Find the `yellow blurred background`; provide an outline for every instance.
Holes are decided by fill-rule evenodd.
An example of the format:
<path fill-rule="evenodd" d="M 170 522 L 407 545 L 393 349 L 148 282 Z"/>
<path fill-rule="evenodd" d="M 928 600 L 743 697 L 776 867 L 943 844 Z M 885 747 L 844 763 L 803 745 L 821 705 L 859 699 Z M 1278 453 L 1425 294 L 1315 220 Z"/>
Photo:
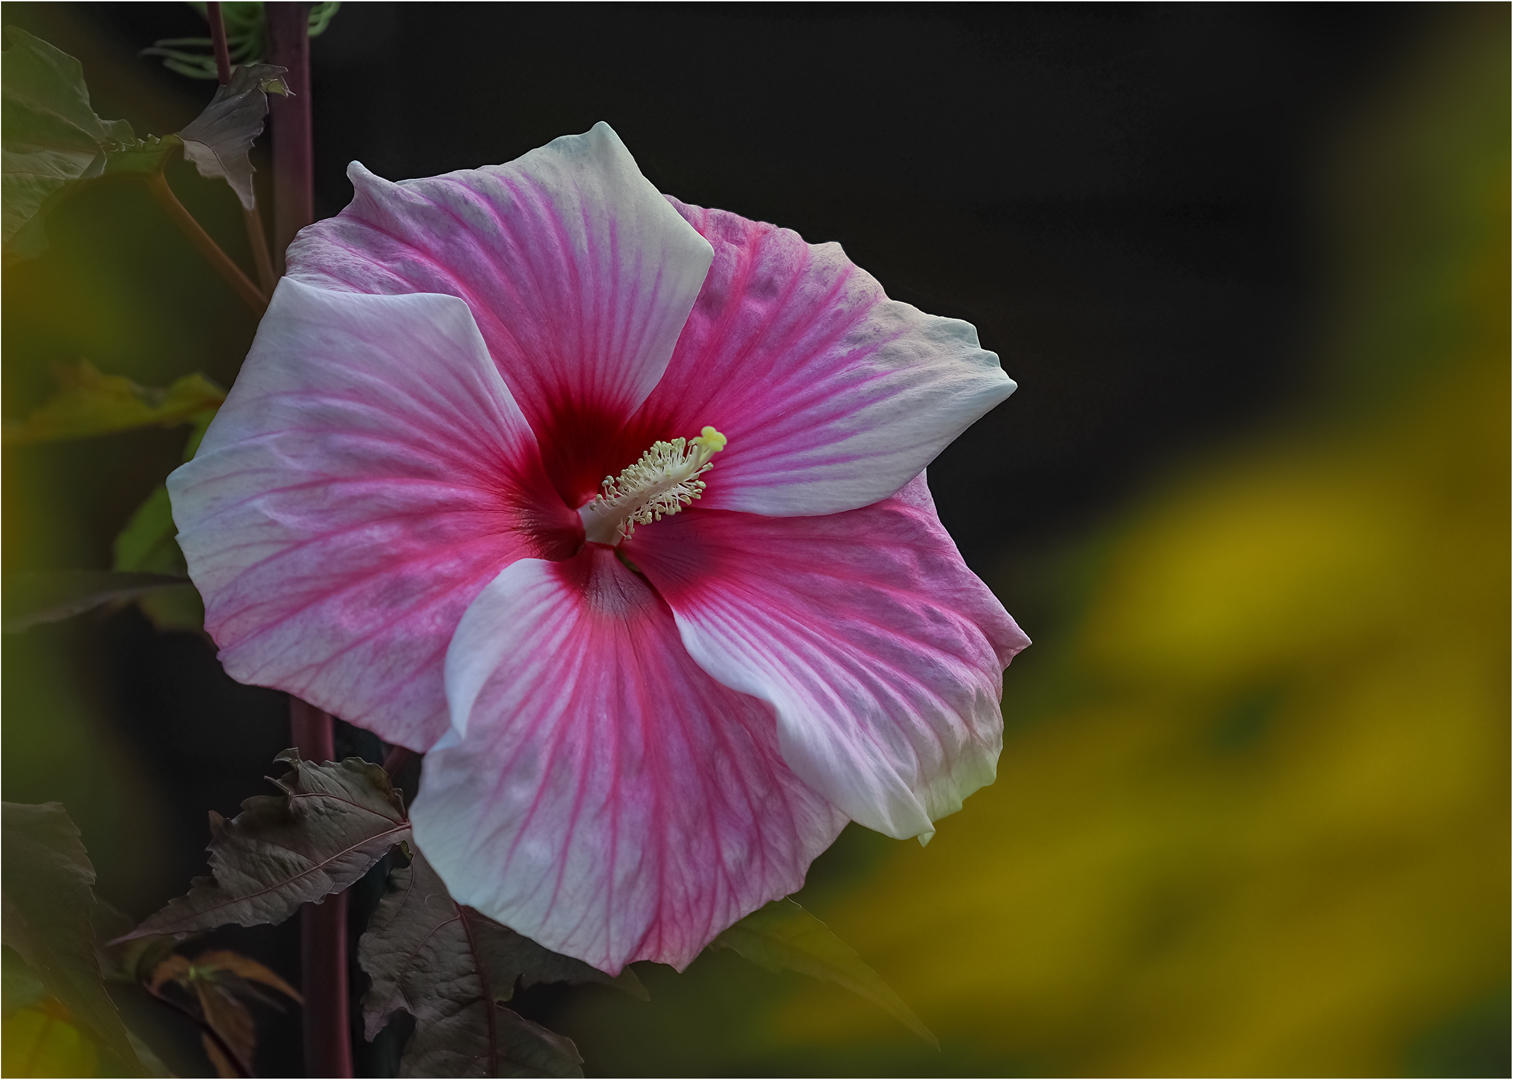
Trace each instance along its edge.
<path fill-rule="evenodd" d="M 1009 732 L 996 785 L 975 795 L 925 849 L 849 831 L 802 899 L 881 973 L 942 1039 L 939 1055 L 870 1005 L 828 986 L 747 973 L 726 956 L 705 956 L 681 979 L 650 974 L 650 1007 L 598 995 L 578 1002 L 561 1022 L 609 1072 L 961 1074 L 1144 1075 L 1508 1075 L 1509 1064 L 1509 64 L 1506 38 L 1469 19 L 1430 43 L 1341 143 L 1320 192 L 1333 222 L 1337 288 L 1318 342 L 1328 372 L 1311 404 L 1262 435 L 1187 462 L 1119 520 L 1029 566 L 1007 565 L 995 583 L 1009 607 L 1053 614 L 1005 679 Z"/>
<path fill-rule="evenodd" d="M 1509 1072 L 1509 66 L 1506 7 L 1489 4 L 1441 21 L 1331 139 L 1316 190 L 1333 285 L 1306 351 L 1316 382 L 1266 430 L 1201 446 L 1095 528 L 1002 560 L 989 581 L 1036 641 L 1006 676 L 1007 737 L 997 784 L 974 795 L 924 849 L 850 827 L 798 897 L 875 967 L 941 1039 L 938 1053 L 872 1006 L 833 986 L 763 972 L 728 952 L 704 955 L 683 975 L 641 964 L 650 1004 L 596 989 L 522 996 L 522 1008 L 578 1041 L 591 1075 L 1505 1075 Z M 5 798 L 62 800 L 80 824 L 111 900 L 143 916 L 200 870 L 204 809 L 232 812 L 287 741 L 282 698 L 231 686 L 193 635 L 142 645 L 149 628 L 121 617 L 46 626 L 5 640 Z M 45 360 L 87 357 L 151 386 L 198 369 L 229 385 L 254 323 L 186 253 L 139 190 L 101 185 L 56 218 L 53 253 L 6 279 L 6 417 L 21 416 L 48 392 Z M 5 452 L 6 568 L 109 566 L 109 538 L 179 458 L 183 429 Z M 199 108 L 192 95 L 153 94 L 128 66 L 39 4 L 29 26 L 80 54 L 103 116 L 132 115 L 142 131 L 175 131 Z M 175 190 L 241 260 L 234 198 L 175 165 Z M 291 935 L 240 946 L 294 977 Z M 292 1018 L 265 1042 L 297 1044 Z"/>

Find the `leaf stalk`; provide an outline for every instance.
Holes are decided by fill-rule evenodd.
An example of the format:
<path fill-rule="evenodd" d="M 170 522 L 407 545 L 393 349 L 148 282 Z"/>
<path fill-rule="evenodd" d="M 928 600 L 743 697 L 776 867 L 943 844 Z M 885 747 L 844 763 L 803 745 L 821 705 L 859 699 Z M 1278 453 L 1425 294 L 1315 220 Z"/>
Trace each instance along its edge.
<path fill-rule="evenodd" d="M 266 309 L 268 299 L 219 246 L 180 202 L 173 192 L 162 172 L 156 171 L 146 175 L 148 187 L 166 213 L 237 294 L 260 317 Z"/>
<path fill-rule="evenodd" d="M 258 208 L 255 203 L 252 208 L 244 211 L 244 222 L 261 289 L 265 296 L 270 296 L 276 284 L 276 278 L 266 236 Z M 207 0 L 206 15 L 210 30 L 217 71 L 218 84 L 224 86 L 230 82 L 231 68 L 228 40 L 220 3 L 216 0 Z"/>
<path fill-rule="evenodd" d="M 244 220 L 257 274 L 263 293 L 270 298 L 277 280 L 260 212 L 256 204 L 250 209 L 244 211 Z"/>

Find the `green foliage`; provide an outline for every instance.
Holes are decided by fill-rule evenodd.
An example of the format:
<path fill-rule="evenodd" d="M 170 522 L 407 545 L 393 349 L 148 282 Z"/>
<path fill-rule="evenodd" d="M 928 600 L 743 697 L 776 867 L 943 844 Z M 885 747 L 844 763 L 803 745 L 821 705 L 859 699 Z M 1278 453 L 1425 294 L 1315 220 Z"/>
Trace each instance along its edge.
<path fill-rule="evenodd" d="M 160 172 L 174 153 L 183 148 L 184 142 L 177 133 L 161 137 L 150 135 L 126 144 L 108 153 L 101 176 L 148 175 Z"/>
<path fill-rule="evenodd" d="M 268 64 L 236 67 L 229 83 L 218 87 L 211 102 L 200 115 L 180 132 L 186 159 L 193 163 L 203 177 L 224 179 L 233 189 L 245 210 L 253 210 L 256 204 L 253 182 L 254 170 L 249 157 L 254 141 L 263 132 L 268 93 L 288 94 L 288 89 L 282 77 L 286 69 Z"/>
<path fill-rule="evenodd" d="M 203 622 L 203 607 L 196 589 L 186 581 L 187 566 L 178 547 L 166 488 L 160 486 L 140 505 L 114 542 L 113 572 L 71 571 L 15 575 L 6 582 L 4 627 L 9 633 L 41 622 L 56 621 L 111 601 L 136 600 L 159 630 L 199 630 Z M 137 429 L 191 424 L 183 460 L 191 458 L 226 393 L 199 373 L 181 377 L 165 389 L 143 387 L 124 377 L 104 374 L 87 361 L 54 367 L 60 390 L 22 423 L 4 428 L 4 443 L 14 445 L 96 436 Z"/>
<path fill-rule="evenodd" d="M 167 486 L 158 486 L 137 509 L 114 542 L 114 569 L 121 571 L 139 571 L 182 575 L 185 571 L 184 559 L 174 539 L 175 532 Z"/>
<path fill-rule="evenodd" d="M 716 937 L 710 947 L 729 949 L 771 971 L 790 970 L 840 985 L 883 1009 L 938 1049 L 938 1040 L 878 974 L 822 922 L 791 899 L 779 899 L 749 915 Z"/>
<path fill-rule="evenodd" d="M 387 891 L 359 944 L 359 962 L 373 983 L 363 1002 L 366 1036 L 372 1040 L 396 1011 L 405 1010 L 416 1018 L 416 1027 L 401 1063 L 401 1076 L 580 1076 L 581 1059 L 571 1041 L 524 1020 L 500 1004 L 511 999 L 518 981 L 522 987 L 544 982 L 601 983 L 645 999 L 645 989 L 629 969 L 614 978 L 578 960 L 553 953 L 525 937 L 450 899 L 443 882 L 418 852 L 409 866 L 392 873 Z"/>
<path fill-rule="evenodd" d="M 7 633 L 18 633 L 40 623 L 59 621 L 107 603 L 135 600 L 151 592 L 185 587 L 185 579 L 180 576 L 151 573 L 128 573 L 94 570 L 66 570 L 22 572 L 6 576 L 3 592 L 3 615 L 0 626 Z"/>
<path fill-rule="evenodd" d="M 165 389 L 144 387 L 122 376 L 104 374 L 85 359 L 71 364 L 59 364 L 53 368 L 59 391 L 21 424 L 7 424 L 2 433 L 5 445 L 36 443 L 95 436 L 151 427 L 170 427 L 190 422 L 202 427 L 225 399 L 225 391 L 198 373 L 180 377 Z"/>
<path fill-rule="evenodd" d="M 175 1076 L 152 1048 L 133 1031 L 128 1029 L 127 1034 L 129 1040 L 148 1076 L 156 1078 L 171 1078 Z"/>
<path fill-rule="evenodd" d="M 0 1012 L 7 1016 L 19 1010 L 33 1006 L 40 1002 L 46 994 L 46 987 L 15 950 L 7 946 L 0 946 Z"/>
<path fill-rule="evenodd" d="M 68 816 L 58 804 L 26 805 L 3 803 L 5 852 L 3 977 L 4 1055 L 0 1076 L 172 1075 L 151 1047 L 123 1026 L 104 987 L 105 980 L 133 983 L 201 1023 L 207 1054 L 221 1076 L 246 1076 L 255 1042 L 255 1020 L 246 1003 L 272 1000 L 255 986 L 269 987 L 298 1002 L 299 994 L 276 974 L 255 961 L 222 949 L 201 954 L 192 961 L 174 952 L 175 938 L 152 935 L 100 945 L 100 940 L 130 931 L 132 919 L 92 894 L 93 870 Z M 228 1062 L 223 1046 L 237 1059 Z"/>
<path fill-rule="evenodd" d="M 176 540 L 176 531 L 166 486 L 159 485 L 137 509 L 114 542 L 114 566 L 117 571 L 154 573 L 171 576 L 177 581 L 133 595 L 137 605 L 159 631 L 198 631 L 203 628 L 204 608 L 199 592 L 187 579 L 187 565 Z"/>
<path fill-rule="evenodd" d="M 166 935 L 127 937 L 135 926 L 135 920 L 104 900 L 97 898 L 94 919 L 97 946 L 96 950 L 103 978 L 108 981 L 148 984 L 157 968 L 181 943 L 181 939 Z"/>
<path fill-rule="evenodd" d="M 233 0 L 221 4 L 222 19 L 226 32 L 229 57 L 233 65 L 262 63 L 268 53 L 265 9 L 261 0 Z M 207 80 L 219 78 L 211 40 L 208 36 L 158 40 L 152 47 L 142 50 L 142 55 L 162 56 L 164 67 L 188 77 Z M 315 37 L 324 32 L 342 4 L 336 0 L 324 0 L 311 5 L 308 36 Z M 206 3 L 191 1 L 190 5 L 206 16 Z"/>
<path fill-rule="evenodd" d="M 167 485 L 159 485 L 136 510 L 113 544 L 113 567 L 116 571 L 157 573 L 187 577 L 187 563 L 178 544 Z M 186 581 L 180 584 L 143 593 L 136 598 L 138 606 L 159 631 L 198 631 L 203 629 L 204 609 L 201 597 L 193 585 Z M 195 415 L 183 457 L 186 462 L 193 457 L 214 414 L 211 409 Z"/>
<path fill-rule="evenodd" d="M 282 922 L 306 902 L 317 902 L 354 884 L 396 844 L 410 835 L 401 797 L 381 768 L 357 758 L 320 764 L 303 761 L 293 749 L 278 756 L 292 766 L 277 782 L 279 795 L 254 797 L 244 802 L 241 814 L 229 821 L 211 812 L 210 877 L 195 879 L 190 891 L 141 924 L 131 936 L 158 934 L 180 935 L 234 923 L 246 926 Z"/>
<path fill-rule="evenodd" d="M 5 28 L 13 46 L 5 51 L 0 83 L 3 88 L 3 167 L 0 171 L 0 240 L 7 255 L 32 258 L 47 248 L 42 224 L 46 215 L 76 184 L 108 175 L 158 174 L 174 152 L 181 150 L 205 178 L 226 180 L 246 210 L 255 208 L 250 147 L 263 130 L 268 92 L 287 93 L 282 68 L 253 63 L 237 67 L 229 84 L 219 87 L 206 109 L 178 134 L 137 139 L 129 121 L 104 121 L 92 110 L 81 66 L 75 58 L 14 27 Z"/>
<path fill-rule="evenodd" d="M 133 1076 L 145 1073 L 115 1007 L 105 990 L 95 951 L 93 869 L 73 823 L 60 804 L 29 805 L 2 803 L 4 868 L 2 891 L 4 944 L 13 950 L 66 1012 L 66 1019 L 85 1032 Z M 46 1025 L 39 1027 L 37 1038 L 46 1037 Z"/>
<path fill-rule="evenodd" d="M 136 141 L 129 122 L 103 120 L 93 112 L 79 62 L 43 41 L 14 27 L 4 28 L 12 46 L 4 51 L 0 71 L 0 114 L 4 133 L 0 143 L 0 242 L 8 254 L 33 256 L 47 248 L 41 218 L 73 183 L 103 174 L 109 149 Z"/>

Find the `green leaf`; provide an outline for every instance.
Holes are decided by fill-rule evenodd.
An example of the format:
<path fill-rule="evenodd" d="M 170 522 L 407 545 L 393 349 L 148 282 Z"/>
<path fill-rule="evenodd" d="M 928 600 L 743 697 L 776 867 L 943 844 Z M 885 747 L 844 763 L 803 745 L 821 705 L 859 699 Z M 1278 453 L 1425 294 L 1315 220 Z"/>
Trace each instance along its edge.
<path fill-rule="evenodd" d="M 714 939 L 710 947 L 729 949 L 773 972 L 789 970 L 838 984 L 879 1006 L 938 1049 L 938 1040 L 879 975 L 823 923 L 791 899 L 776 900 L 731 926 Z"/>
<path fill-rule="evenodd" d="M 136 510 L 113 544 L 113 567 L 116 571 L 176 575 L 182 578 L 187 575 L 187 564 L 176 540 L 176 529 L 166 486 L 159 485 Z M 204 607 L 198 591 L 187 580 L 181 585 L 146 592 L 137 597 L 138 606 L 159 631 L 199 631 L 203 629 Z M 207 409 L 196 415 L 182 460 L 191 460 L 215 411 Z"/>
<path fill-rule="evenodd" d="M 92 917 L 96 903 L 92 887 L 95 876 L 77 830 L 60 804 L 25 805 L 6 802 L 1 805 L 4 856 L 3 887 L 0 891 L 4 944 L 15 950 L 54 997 L 65 1006 L 73 1020 L 136 1076 L 144 1073 L 113 1002 L 106 993 L 96 955 Z"/>
<path fill-rule="evenodd" d="M 256 199 L 253 184 L 254 171 L 249 155 L 255 139 L 261 134 L 268 109 L 267 92 L 287 94 L 289 89 L 282 78 L 286 68 L 261 64 L 234 68 L 230 82 L 218 87 L 211 102 L 200 115 L 180 132 L 186 159 L 193 163 L 203 177 L 225 179 L 247 211 L 255 209 Z"/>
<path fill-rule="evenodd" d="M 311 6 L 309 21 L 308 36 L 314 38 L 323 34 L 341 6 L 341 0 L 320 0 Z"/>
<path fill-rule="evenodd" d="M 35 1005 L 45 996 L 46 990 L 42 982 L 15 950 L 7 946 L 0 946 L 0 1013 L 8 1015 L 18 1010 Z"/>
<path fill-rule="evenodd" d="M 86 360 L 53 366 L 53 375 L 59 386 L 58 392 L 21 424 L 7 424 L 4 430 L 4 444 L 25 444 L 96 436 L 149 427 L 170 427 L 186 423 L 208 423 L 207 413 L 212 415 L 225 399 L 225 391 L 199 373 L 183 376 L 164 389 L 144 387 L 123 376 L 106 375 Z"/>
<path fill-rule="evenodd" d="M 181 461 L 188 463 L 196 455 L 210 424 L 218 411 L 219 405 L 196 414 L 191 417 L 191 430 L 186 442 Z"/>
<path fill-rule="evenodd" d="M 186 583 L 179 586 L 148 592 L 137 597 L 136 602 L 139 609 L 159 632 L 203 632 L 204 618 L 204 608 L 202 599 L 197 589 L 191 584 Z"/>
<path fill-rule="evenodd" d="M 128 1038 L 148 1076 L 156 1078 L 170 1078 L 174 1076 L 154 1050 L 143 1040 L 128 1028 Z"/>
<path fill-rule="evenodd" d="M 162 170 L 172 155 L 184 147 L 184 142 L 177 133 L 161 137 L 149 135 L 142 139 L 123 144 L 118 148 L 107 153 L 102 176 L 155 173 Z"/>
<path fill-rule="evenodd" d="M 226 180 L 246 210 L 255 206 L 250 148 L 264 126 L 268 92 L 288 93 L 281 68 L 259 64 L 238 66 L 228 84 L 219 87 L 205 110 L 178 134 L 138 139 L 128 121 L 103 121 L 92 109 L 81 66 L 75 58 L 14 27 L 5 28 L 12 45 L 4 53 L 0 81 L 3 97 L 3 138 L 0 143 L 0 240 L 7 255 L 38 256 L 47 246 L 42 224 L 46 214 L 77 184 L 106 175 L 157 173 L 180 148 L 205 178 Z"/>
<path fill-rule="evenodd" d="M 242 803 L 242 813 L 229 821 L 211 812 L 210 877 L 195 879 L 189 892 L 143 922 L 128 938 L 152 934 L 180 935 L 234 923 L 245 926 L 282 922 L 307 902 L 317 902 L 354 884 L 397 843 L 410 837 L 402 800 L 382 768 L 357 758 L 319 764 L 302 761 L 295 750 L 287 750 L 277 759 L 289 762 L 292 769 L 277 781 L 280 795 L 254 797 Z"/>
<path fill-rule="evenodd" d="M 265 11 L 261 0 L 230 0 L 221 4 L 221 13 L 226 32 L 229 56 L 233 64 L 261 63 L 268 51 Z M 211 38 L 207 36 L 158 40 L 140 55 L 164 56 L 164 66 L 180 74 L 199 79 L 216 79 L 218 74 Z M 324 32 L 341 5 L 337 0 L 324 0 L 311 5 L 309 16 L 309 36 L 313 38 Z M 206 3 L 190 0 L 190 5 L 198 10 L 203 18 L 206 14 Z"/>
<path fill-rule="evenodd" d="M 134 929 L 137 920 L 97 896 L 92 920 L 96 939 L 96 952 L 104 980 L 131 983 L 147 983 L 153 972 L 182 942 L 180 938 L 169 936 L 149 936 L 120 940 Z"/>
<path fill-rule="evenodd" d="M 529 1023 L 499 1004 L 512 998 L 517 983 L 527 986 L 543 982 L 600 982 L 645 998 L 645 990 L 629 969 L 616 979 L 580 961 L 560 955 L 452 900 L 442 880 L 417 851 L 409 866 L 392 872 L 387 890 L 358 945 L 359 963 L 373 982 L 363 1001 L 366 1038 L 373 1039 L 397 1011 L 409 1011 L 417 1023 L 401 1063 L 401 1076 L 500 1076 L 523 1075 L 580 1076 L 581 1059 L 571 1041 Z"/>
<path fill-rule="evenodd" d="M 62 620 L 107 603 L 138 599 L 155 591 L 191 588 L 183 577 L 154 573 L 124 573 L 95 570 L 66 570 L 25 572 L 8 575 L 0 592 L 3 604 L 0 629 L 7 633 L 21 632 L 37 624 Z"/>
<path fill-rule="evenodd" d="M 102 175 L 108 150 L 136 141 L 129 122 L 103 120 L 93 111 L 79 61 L 16 27 L 4 28 L 11 45 L 0 60 L 0 220 L 0 242 L 8 254 L 27 256 L 39 254 L 47 247 L 42 225 L 43 216 L 73 183 Z"/>
<path fill-rule="evenodd" d="M 175 540 L 176 532 L 167 486 L 158 486 L 136 510 L 113 544 L 114 569 L 118 571 L 184 575 L 187 563 Z"/>

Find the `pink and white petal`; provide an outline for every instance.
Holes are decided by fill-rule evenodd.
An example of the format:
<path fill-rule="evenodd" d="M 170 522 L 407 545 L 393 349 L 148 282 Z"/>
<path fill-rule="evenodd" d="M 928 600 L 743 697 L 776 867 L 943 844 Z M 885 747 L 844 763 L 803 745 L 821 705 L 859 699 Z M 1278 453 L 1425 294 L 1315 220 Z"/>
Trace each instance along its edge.
<path fill-rule="evenodd" d="M 659 960 L 681 969 L 720 931 L 763 904 L 800 888 L 809 863 L 838 836 L 846 817 L 795 777 L 781 759 L 771 708 L 712 680 L 688 657 L 666 605 L 605 546 L 591 544 L 570 561 L 516 561 L 481 593 L 460 624 L 447 660 L 447 686 L 456 732 L 428 755 L 412 816 L 417 842 L 456 898 L 552 949 L 613 973 L 635 959 Z"/>
<path fill-rule="evenodd" d="M 980 348 L 975 328 L 963 321 L 932 316 L 887 298 L 877 281 L 850 261 L 837 243 L 810 245 L 795 233 L 724 212 L 672 203 L 713 246 L 716 257 L 665 375 L 634 421 L 616 457 L 632 460 L 654 439 L 694 435 L 708 423 L 730 438 L 708 480 L 702 506 L 773 515 L 820 515 L 866 506 L 896 492 L 974 421 L 1008 397 L 1015 387 L 993 354 Z"/>
<path fill-rule="evenodd" d="M 726 686 L 760 698 L 775 707 L 782 755 L 797 774 L 854 820 L 890 836 L 929 838 L 935 820 L 959 809 L 964 798 L 994 779 L 1002 740 L 1000 701 L 1003 669 L 1028 640 L 985 585 L 969 571 L 937 518 L 922 476 L 893 498 L 863 509 L 822 517 L 781 518 L 695 508 L 637 531 L 624 549 L 674 611 L 683 642 L 702 668 Z"/>
<path fill-rule="evenodd" d="M 490 358 L 465 303 L 440 295 L 370 296 L 325 291 L 286 277 L 275 293 L 241 373 L 194 459 L 167 480 L 180 543 L 206 606 L 206 624 L 228 673 L 240 681 L 283 689 L 399 744 L 424 751 L 448 729 L 442 669 L 448 642 L 468 603 L 506 565 L 520 557 L 570 554 L 582 540 L 581 526 L 547 481 L 534 438 Z"/>
<path fill-rule="evenodd" d="M 467 301 L 492 356 L 541 443 L 548 471 L 565 499 L 577 507 L 595 492 L 602 477 L 604 447 L 660 380 L 713 257 L 711 249 L 642 175 L 615 131 L 601 121 L 584 135 L 563 137 L 504 165 L 391 184 L 354 163 L 348 168 L 355 199 L 338 215 L 303 229 L 288 251 L 290 274 L 323 287 L 369 293 L 440 292 Z"/>

